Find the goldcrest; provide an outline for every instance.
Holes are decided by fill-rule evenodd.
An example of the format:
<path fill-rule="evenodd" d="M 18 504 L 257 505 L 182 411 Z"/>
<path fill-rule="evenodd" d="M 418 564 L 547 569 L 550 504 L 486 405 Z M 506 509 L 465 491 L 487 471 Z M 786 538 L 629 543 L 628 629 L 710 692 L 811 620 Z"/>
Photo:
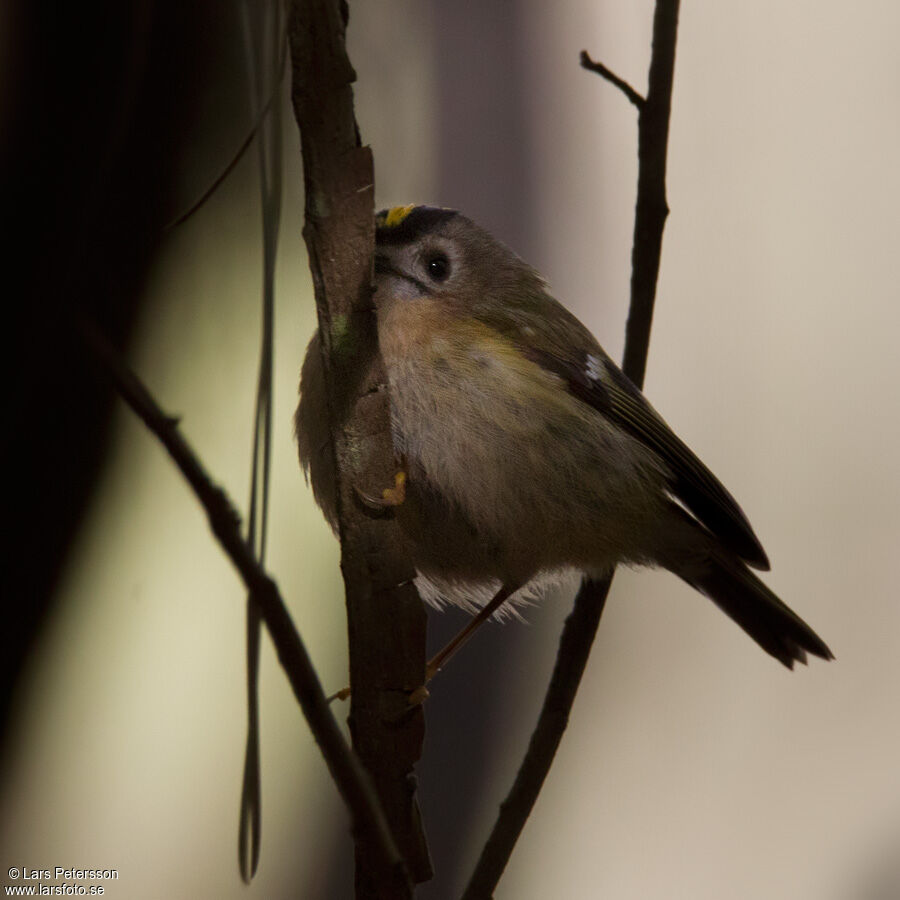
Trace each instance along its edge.
<path fill-rule="evenodd" d="M 833 657 L 826 644 L 749 569 L 769 569 L 765 552 L 736 501 L 623 374 L 580 321 L 551 296 L 542 277 L 481 227 L 454 210 L 415 205 L 383 211 L 376 219 L 375 292 L 379 343 L 389 383 L 392 431 L 397 459 L 403 461 L 405 489 L 393 512 L 408 537 L 427 600 L 482 608 L 492 596 L 507 607 L 518 598 L 540 593 L 547 583 L 572 570 L 599 577 L 619 564 L 665 567 L 709 598 L 765 650 L 789 668 L 810 653 L 827 660 Z M 335 485 L 319 338 L 312 337 L 303 366 L 296 425 L 301 463 L 327 519 L 336 527 Z"/>

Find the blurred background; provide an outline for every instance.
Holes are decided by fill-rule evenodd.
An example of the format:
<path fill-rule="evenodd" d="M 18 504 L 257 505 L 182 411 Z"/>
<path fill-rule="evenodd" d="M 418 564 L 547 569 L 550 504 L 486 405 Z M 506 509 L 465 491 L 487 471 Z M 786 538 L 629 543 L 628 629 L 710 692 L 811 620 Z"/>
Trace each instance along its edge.
<path fill-rule="evenodd" d="M 900 542 L 900 297 L 899 57 L 897 4 L 762 0 L 754 4 L 682 4 L 669 149 L 670 205 L 646 385 L 652 403 L 739 499 L 773 561 L 768 583 L 827 640 L 838 659 L 788 673 L 699 595 L 666 573 L 619 572 L 558 759 L 496 897 L 900 899 L 900 618 L 893 565 Z M 233 499 L 247 498 L 263 271 L 257 156 L 252 148 L 197 215 L 165 234 L 161 226 L 194 202 L 222 171 L 252 127 L 239 4 L 105 3 L 52 14 L 8 3 L 0 16 L 0 126 L 10 234 L 7 353 L 11 432 L 3 437 L 11 533 L 3 572 L 5 711 L 0 782 L 0 868 L 57 866 L 119 869 L 110 898 L 351 897 L 352 858 L 345 813 L 266 638 L 262 671 L 263 838 L 260 871 L 249 889 L 240 882 L 235 855 L 245 726 L 244 593 L 185 484 L 153 437 L 89 372 L 57 314 L 71 297 L 95 312 Z M 372 0 L 352 4 L 349 37 L 361 134 L 375 151 L 378 206 L 420 202 L 457 207 L 491 229 L 546 275 L 553 290 L 619 358 L 628 303 L 636 164 L 636 112 L 614 88 L 578 67 L 581 48 L 644 91 L 653 2 Z M 458 897 L 510 783 L 539 709 L 574 586 L 527 611 L 528 624 L 491 625 L 436 682 L 429 702 L 419 795 L 437 874 L 416 896 Z M 284 195 L 276 297 L 275 406 L 269 562 L 327 690 L 346 683 L 345 621 L 337 546 L 302 480 L 291 430 L 300 362 L 314 325 L 313 297 L 301 234 L 303 200 L 298 138 L 290 111 L 287 77 L 283 92 Z M 465 618 L 452 610 L 430 616 L 430 640 L 438 646 Z"/>

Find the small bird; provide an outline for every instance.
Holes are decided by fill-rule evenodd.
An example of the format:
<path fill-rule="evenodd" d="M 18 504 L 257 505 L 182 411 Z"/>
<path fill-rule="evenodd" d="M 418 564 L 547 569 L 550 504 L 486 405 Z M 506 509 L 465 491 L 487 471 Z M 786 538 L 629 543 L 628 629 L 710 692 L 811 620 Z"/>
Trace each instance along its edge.
<path fill-rule="evenodd" d="M 516 600 L 540 595 L 549 583 L 572 570 L 597 578 L 619 565 L 665 567 L 715 603 L 767 652 L 790 668 L 809 653 L 827 660 L 834 657 L 825 643 L 748 568 L 769 569 L 767 556 L 738 504 L 697 456 L 682 442 L 582 324 L 551 295 L 543 278 L 492 235 L 455 210 L 409 205 L 383 211 L 376 216 L 375 301 L 379 344 L 388 379 L 393 443 L 402 468 L 383 499 L 410 540 L 424 596 L 435 604 L 450 602 L 480 613 L 429 665 L 429 679 L 487 617 Z M 328 520 L 336 528 L 335 475 L 331 456 L 319 335 L 311 340 L 301 373 L 300 401 L 295 420 L 301 465 Z"/>

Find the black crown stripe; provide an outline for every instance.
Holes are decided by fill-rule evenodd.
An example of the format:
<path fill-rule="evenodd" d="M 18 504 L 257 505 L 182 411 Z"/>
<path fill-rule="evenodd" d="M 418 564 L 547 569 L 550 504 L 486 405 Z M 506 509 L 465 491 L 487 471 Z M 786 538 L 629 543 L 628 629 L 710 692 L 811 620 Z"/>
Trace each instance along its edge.
<path fill-rule="evenodd" d="M 455 217 L 460 214 L 456 210 L 437 207 L 423 206 L 416 206 L 396 224 L 389 225 L 384 222 L 391 217 L 392 210 L 381 210 L 376 217 L 376 244 L 399 244 L 412 242 L 421 236 L 434 230 L 438 225 Z"/>

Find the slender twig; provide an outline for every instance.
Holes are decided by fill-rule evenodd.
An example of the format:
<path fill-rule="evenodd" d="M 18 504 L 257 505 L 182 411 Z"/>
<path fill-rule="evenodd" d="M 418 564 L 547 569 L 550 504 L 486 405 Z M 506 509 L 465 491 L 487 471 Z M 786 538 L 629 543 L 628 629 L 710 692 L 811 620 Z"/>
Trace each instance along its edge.
<path fill-rule="evenodd" d="M 280 662 L 352 818 L 354 831 L 367 837 L 377 849 L 384 867 L 405 880 L 405 866 L 369 778 L 346 741 L 328 705 L 320 682 L 304 645 L 292 621 L 276 584 L 256 560 L 252 549 L 242 536 L 239 517 L 227 493 L 212 481 L 198 457 L 178 429 L 178 420 L 164 412 L 138 377 L 128 368 L 118 353 L 92 323 L 82 320 L 77 324 L 85 345 L 105 369 L 119 392 L 132 409 L 161 442 L 190 485 L 207 514 L 214 535 L 234 566 L 259 609 L 276 649 Z"/>
<path fill-rule="evenodd" d="M 639 102 L 638 143 L 639 171 L 632 262 L 631 298 L 626 336 L 623 369 L 637 386 L 642 387 L 646 366 L 664 224 L 668 210 L 665 193 L 666 152 L 677 29 L 679 0 L 657 0 L 654 17 L 653 44 L 646 99 Z M 537 724 L 513 786 L 503 803 L 462 900 L 484 900 L 492 895 L 539 794 L 565 730 L 611 584 L 612 574 L 603 579 L 584 581 L 562 632 L 556 663 Z M 633 103 L 638 95 L 607 70 L 600 73 L 623 90 Z"/>
<path fill-rule="evenodd" d="M 215 193 L 237 166 L 252 143 L 268 113 L 279 98 L 287 56 L 287 47 L 286 42 L 282 47 L 282 51 L 279 66 L 279 74 L 269 96 L 264 105 L 259 111 L 251 128 L 231 159 L 203 193 L 189 208 L 163 226 L 163 231 L 168 232 L 183 224 L 202 208 Z"/>
<path fill-rule="evenodd" d="M 642 109 L 646 102 L 645 98 L 639 93 L 627 82 L 619 77 L 602 63 L 591 58 L 586 50 L 581 50 L 580 61 L 582 67 L 601 76 L 611 83 L 624 93 L 628 100 L 638 108 Z"/>
<path fill-rule="evenodd" d="M 679 6 L 679 0 L 657 0 L 654 17 L 652 47 L 646 103 L 640 110 L 638 125 L 638 151 L 639 165 L 635 222 L 632 255 L 631 295 L 623 359 L 623 371 L 638 387 L 642 387 L 645 374 L 665 223 L 669 210 L 666 197 L 666 164 Z"/>
<path fill-rule="evenodd" d="M 258 157 L 262 205 L 263 243 L 262 327 L 252 447 L 251 484 L 247 528 L 247 540 L 261 566 L 265 564 L 267 537 L 273 394 L 275 271 L 282 198 L 281 103 L 274 103 L 259 125 Z M 238 834 L 238 858 L 242 879 L 249 884 L 259 864 L 262 825 L 259 708 L 259 668 L 262 623 L 259 608 L 250 595 L 247 602 L 246 618 L 247 698 L 247 729 Z M 259 6 L 256 17 L 251 15 L 251 0 L 242 3 L 244 44 L 252 118 L 259 121 L 259 107 L 267 107 L 280 92 L 287 44 L 280 0 Z"/>

